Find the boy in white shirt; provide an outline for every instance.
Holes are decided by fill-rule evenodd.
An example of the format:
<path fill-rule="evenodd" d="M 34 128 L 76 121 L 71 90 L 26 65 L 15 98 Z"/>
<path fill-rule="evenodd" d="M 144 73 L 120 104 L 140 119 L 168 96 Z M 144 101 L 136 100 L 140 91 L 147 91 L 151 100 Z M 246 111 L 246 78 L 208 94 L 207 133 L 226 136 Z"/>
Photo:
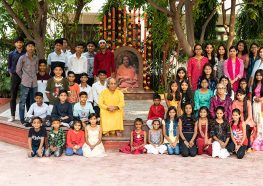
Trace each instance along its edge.
<path fill-rule="evenodd" d="M 84 48 L 84 44 L 82 43 L 78 43 L 75 48 L 75 54 L 71 55 L 69 58 L 68 65 L 68 69 L 69 71 L 73 71 L 75 74 L 76 80 L 75 78 L 76 83 L 80 84 L 80 78 L 82 73 L 87 72 L 88 67 L 87 58 L 83 55 L 82 55 Z"/>
<path fill-rule="evenodd" d="M 31 121 L 32 118 L 36 117 L 40 117 L 42 119 L 43 123 L 50 117 L 51 113 L 51 112 L 48 105 L 47 104 L 43 102 L 43 93 L 39 92 L 36 92 L 35 95 L 34 100 L 35 98 L 35 103 L 33 103 L 30 107 L 29 111 L 27 112 L 25 122 L 26 120 L 26 126 L 30 125 Z"/>
<path fill-rule="evenodd" d="M 107 88 L 106 77 L 107 79 L 106 71 L 104 70 L 100 70 L 99 69 L 98 74 L 99 81 L 98 81 L 92 85 L 92 90 L 94 110 L 98 117 L 100 116 L 100 109 L 98 105 L 99 101 L 99 96 L 101 92 Z"/>
<path fill-rule="evenodd" d="M 80 75 L 80 79 L 81 83 L 79 84 L 80 90 L 80 92 L 84 92 L 83 91 L 87 93 L 88 97 L 88 100 L 86 100 L 92 103 L 93 103 L 93 101 L 92 88 L 87 84 L 88 80 L 88 75 L 87 73 L 83 73 Z"/>

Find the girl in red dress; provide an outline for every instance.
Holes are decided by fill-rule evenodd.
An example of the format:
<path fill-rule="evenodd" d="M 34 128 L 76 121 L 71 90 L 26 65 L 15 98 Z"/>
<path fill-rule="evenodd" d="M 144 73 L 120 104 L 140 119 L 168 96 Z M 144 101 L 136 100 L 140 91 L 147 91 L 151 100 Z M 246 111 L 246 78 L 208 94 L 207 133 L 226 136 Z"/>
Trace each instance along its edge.
<path fill-rule="evenodd" d="M 210 134 L 210 127 L 208 117 L 209 111 L 207 107 L 204 106 L 200 108 L 199 113 L 199 117 L 197 121 L 198 129 L 198 135 L 196 143 L 197 143 L 198 151 L 198 155 L 201 155 L 205 153 L 209 155 L 210 156 L 212 156 L 212 139 L 209 134 Z"/>
<path fill-rule="evenodd" d="M 141 118 L 136 118 L 134 122 L 135 128 L 136 129 L 132 131 L 131 134 L 130 144 L 129 144 L 125 146 L 120 149 L 120 152 L 131 154 L 142 154 L 146 151 L 144 147 L 146 144 L 146 133 L 143 129 L 142 131 L 143 121 Z"/>

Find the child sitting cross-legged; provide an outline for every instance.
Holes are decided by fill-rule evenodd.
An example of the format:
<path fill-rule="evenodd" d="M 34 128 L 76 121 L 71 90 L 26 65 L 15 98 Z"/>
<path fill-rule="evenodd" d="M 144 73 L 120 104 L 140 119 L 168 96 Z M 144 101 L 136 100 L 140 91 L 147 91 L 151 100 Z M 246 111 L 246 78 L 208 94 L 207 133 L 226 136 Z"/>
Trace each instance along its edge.
<path fill-rule="evenodd" d="M 63 126 L 70 127 L 72 123 L 73 117 L 72 105 L 71 104 L 67 102 L 68 94 L 66 90 L 60 90 L 59 95 L 59 102 L 56 102 L 54 106 L 51 114 L 51 118 L 53 118 L 60 119 L 62 127 Z"/>
<path fill-rule="evenodd" d="M 60 120 L 58 119 L 53 119 L 52 122 L 52 128 L 50 132 L 48 134 L 48 147 L 45 151 L 45 156 L 48 157 L 54 154 L 55 157 L 59 157 L 61 156 L 63 152 L 63 148 L 65 144 L 65 135 L 64 131 L 60 127 Z"/>
<path fill-rule="evenodd" d="M 67 156 L 71 156 L 74 154 L 78 154 L 76 155 L 82 156 L 83 154 L 82 147 L 85 142 L 85 135 L 83 130 L 81 130 L 82 128 L 82 122 L 79 120 L 75 120 L 73 123 L 72 129 L 71 129 L 67 132 L 66 153 Z"/>
<path fill-rule="evenodd" d="M 85 130 L 85 134 L 86 142 L 83 146 L 83 155 L 86 157 L 102 157 L 106 156 L 104 147 L 102 141 L 102 130 L 100 126 L 98 125 L 97 124 L 97 118 L 96 114 L 93 113 L 89 115 L 89 124 L 91 125 L 86 126 Z"/>
<path fill-rule="evenodd" d="M 42 127 L 42 119 L 39 117 L 34 117 L 32 121 L 32 128 L 30 128 L 28 135 L 28 147 L 29 145 L 28 157 L 33 157 L 35 156 L 42 157 L 44 152 L 44 148 L 45 138 L 47 134 L 46 131 L 45 127 Z"/>
<path fill-rule="evenodd" d="M 82 91 L 79 95 L 79 102 L 74 105 L 73 117 L 82 121 L 84 129 L 86 127 L 86 123 L 90 120 L 88 118 L 91 113 L 95 113 L 92 106 L 90 102 L 87 101 L 88 97 L 88 94 L 86 92 Z"/>
<path fill-rule="evenodd" d="M 49 117 L 51 113 L 50 112 L 49 106 L 45 103 L 43 101 L 43 93 L 39 92 L 36 92 L 35 95 L 35 103 L 34 103 L 31 105 L 29 110 L 26 115 L 25 122 L 28 123 L 24 126 L 29 126 L 31 125 L 31 121 L 33 117 L 40 117 L 44 123 L 46 121 L 47 117 Z"/>
<path fill-rule="evenodd" d="M 143 120 L 140 118 L 136 118 L 134 122 L 135 128 L 136 129 L 132 131 L 130 137 L 130 144 L 129 144 L 125 146 L 120 149 L 120 152 L 131 154 L 142 154 L 146 151 L 144 147 L 146 144 L 146 137 L 147 139 L 146 133 L 143 129 L 142 131 L 143 124 Z"/>
<path fill-rule="evenodd" d="M 149 136 L 148 139 L 149 144 L 145 145 L 145 149 L 146 149 L 148 154 L 162 154 L 166 151 L 167 147 L 164 145 L 162 145 L 163 141 L 163 136 L 161 126 L 161 121 L 158 119 L 154 119 L 152 123 L 153 129 L 150 129 L 148 136 Z"/>

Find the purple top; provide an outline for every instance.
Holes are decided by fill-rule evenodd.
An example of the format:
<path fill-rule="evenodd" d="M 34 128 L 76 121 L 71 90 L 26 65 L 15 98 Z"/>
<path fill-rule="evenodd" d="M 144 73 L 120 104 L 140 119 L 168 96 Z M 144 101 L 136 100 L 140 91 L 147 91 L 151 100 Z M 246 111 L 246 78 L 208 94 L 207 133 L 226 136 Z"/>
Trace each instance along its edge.
<path fill-rule="evenodd" d="M 229 122 L 231 119 L 231 111 L 232 101 L 230 97 L 228 96 L 225 97 L 225 100 L 221 100 L 219 96 L 216 95 L 211 98 L 210 107 L 210 113 L 212 118 L 215 118 L 216 114 L 215 109 L 219 106 L 223 106 L 225 109 L 225 117 Z"/>

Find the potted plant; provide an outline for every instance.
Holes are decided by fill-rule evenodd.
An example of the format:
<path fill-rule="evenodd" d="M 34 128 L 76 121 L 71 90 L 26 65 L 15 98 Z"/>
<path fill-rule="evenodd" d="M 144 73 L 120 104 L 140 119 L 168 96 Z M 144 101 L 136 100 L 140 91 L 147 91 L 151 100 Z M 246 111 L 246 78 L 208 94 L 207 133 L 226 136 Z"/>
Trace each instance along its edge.
<path fill-rule="evenodd" d="M 7 69 L 7 63 L 3 62 L 0 65 L 0 106 L 1 106 L 9 102 L 10 102 L 11 95 L 11 91 L 10 88 L 11 90 L 10 83 L 11 85 L 10 80 L 11 82 Z"/>

